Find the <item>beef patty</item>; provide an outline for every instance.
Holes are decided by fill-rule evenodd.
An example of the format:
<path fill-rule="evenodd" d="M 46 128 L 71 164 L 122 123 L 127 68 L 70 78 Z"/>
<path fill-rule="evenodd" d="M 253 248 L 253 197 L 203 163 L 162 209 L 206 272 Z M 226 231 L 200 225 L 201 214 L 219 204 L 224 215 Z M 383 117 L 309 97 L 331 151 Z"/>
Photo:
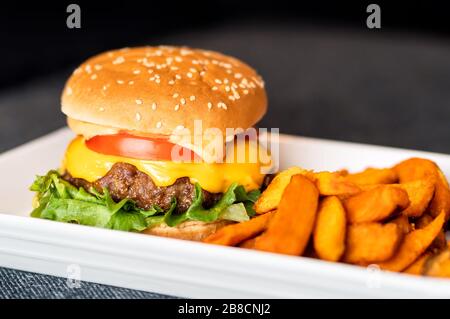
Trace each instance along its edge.
<path fill-rule="evenodd" d="M 88 191 L 93 186 L 97 191 L 102 192 L 103 188 L 107 188 L 115 201 L 119 201 L 125 198 L 133 199 L 138 207 L 146 210 L 151 209 L 153 205 L 157 205 L 165 210 L 169 210 L 173 197 L 177 200 L 176 212 L 183 212 L 187 210 L 192 203 L 195 196 L 195 190 L 194 186 L 187 177 L 178 178 L 173 185 L 160 187 L 156 186 L 150 176 L 140 171 L 133 165 L 126 163 L 115 163 L 105 176 L 91 183 L 83 179 L 75 178 L 66 172 L 62 177 L 76 187 L 82 187 Z M 206 208 L 210 207 L 220 199 L 222 193 L 211 193 L 203 189 L 203 206 Z"/>

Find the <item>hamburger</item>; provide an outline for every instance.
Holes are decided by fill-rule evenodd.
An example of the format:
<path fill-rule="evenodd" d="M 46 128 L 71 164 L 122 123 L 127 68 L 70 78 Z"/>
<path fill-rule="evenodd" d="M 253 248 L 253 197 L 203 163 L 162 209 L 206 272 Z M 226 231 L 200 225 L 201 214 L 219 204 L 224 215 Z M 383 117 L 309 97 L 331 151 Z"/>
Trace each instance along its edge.
<path fill-rule="evenodd" d="M 194 240 L 200 240 L 227 224 L 248 220 L 254 213 L 252 207 L 259 194 L 265 178 L 260 155 L 256 160 L 249 161 L 251 152 L 262 153 L 259 145 L 251 142 L 245 132 L 261 119 L 267 108 L 267 98 L 262 78 L 250 67 L 237 59 L 215 52 L 191 48 L 165 47 L 128 48 L 106 52 L 90 58 L 76 69 L 66 83 L 61 99 L 62 111 L 67 117 L 67 124 L 76 135 L 67 148 L 60 168 L 36 178 L 30 189 L 35 192 L 33 217 L 92 226 Z M 246 155 L 238 162 L 236 154 L 243 150 Z"/>

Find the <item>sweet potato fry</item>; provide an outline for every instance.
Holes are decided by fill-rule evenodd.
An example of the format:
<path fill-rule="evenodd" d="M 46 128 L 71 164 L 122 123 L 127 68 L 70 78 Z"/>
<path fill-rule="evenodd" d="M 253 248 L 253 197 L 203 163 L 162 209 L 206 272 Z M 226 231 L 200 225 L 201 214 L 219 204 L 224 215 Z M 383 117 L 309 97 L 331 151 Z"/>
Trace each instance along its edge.
<path fill-rule="evenodd" d="M 426 178 L 402 184 L 398 184 L 398 186 L 407 192 L 410 201 L 410 205 L 402 211 L 402 214 L 411 217 L 420 217 L 424 213 L 433 197 L 435 186 L 431 178 Z"/>
<path fill-rule="evenodd" d="M 398 208 L 403 209 L 409 205 L 409 201 L 407 193 L 403 190 L 397 187 L 389 185 L 382 185 L 373 189 L 362 192 L 345 200 L 344 205 L 347 211 L 347 216 L 350 223 L 357 223 L 381 221 L 391 216 Z"/>
<path fill-rule="evenodd" d="M 425 227 L 431 223 L 434 219 L 430 214 L 426 213 L 419 218 L 413 220 L 415 220 L 415 227 L 416 229 L 420 229 Z"/>
<path fill-rule="evenodd" d="M 404 234 L 407 234 L 413 230 L 413 227 L 409 221 L 408 217 L 404 215 L 399 215 L 399 216 L 389 222 L 395 224 L 401 229 Z"/>
<path fill-rule="evenodd" d="M 346 219 L 346 213 L 338 197 L 334 196 L 330 196 L 323 199 L 320 204 L 315 225 L 313 241 L 315 250 L 319 258 L 330 261 L 338 261 L 341 257 L 345 249 Z"/>
<path fill-rule="evenodd" d="M 425 264 L 432 254 L 431 252 L 426 252 L 420 256 L 417 260 L 403 271 L 405 273 L 415 275 L 423 275 L 423 273 L 425 269 Z"/>
<path fill-rule="evenodd" d="M 252 249 L 254 248 L 255 242 L 257 237 L 249 239 L 248 239 L 239 244 L 240 249 L 241 248 Z"/>
<path fill-rule="evenodd" d="M 255 249 L 292 255 L 301 255 L 304 251 L 312 232 L 318 207 L 319 193 L 314 184 L 307 178 L 299 174 L 293 176 L 290 182 L 284 191 L 276 213 L 269 224 L 267 230 L 262 235 L 258 237 L 255 243 Z"/>
<path fill-rule="evenodd" d="M 408 217 L 419 217 L 425 212 L 431 201 L 433 197 L 435 188 L 435 184 L 431 178 L 424 178 L 410 182 L 406 182 L 401 184 L 390 184 L 393 186 L 399 187 L 407 192 L 410 201 L 410 205 L 401 212 Z M 378 184 L 371 185 L 359 185 L 363 191 L 367 191 L 375 188 L 382 185 Z"/>
<path fill-rule="evenodd" d="M 445 219 L 445 214 L 441 213 L 429 224 L 424 228 L 415 230 L 406 235 L 397 252 L 390 260 L 378 264 L 381 269 L 393 271 L 402 271 L 412 264 L 431 244 L 442 229 Z"/>
<path fill-rule="evenodd" d="M 229 225 L 222 228 L 216 232 L 209 236 L 202 241 L 209 243 L 220 245 L 233 246 L 239 244 L 239 243 L 255 236 L 265 230 L 270 220 L 275 212 L 271 212 L 255 217 L 248 221 Z"/>
<path fill-rule="evenodd" d="M 383 224 L 377 223 L 363 223 L 365 224 L 350 225 L 348 229 L 347 240 L 347 245 L 344 260 L 345 262 L 357 264 L 368 264 L 387 260 L 393 256 L 403 236 L 403 232 L 396 224 L 392 223 Z"/>
<path fill-rule="evenodd" d="M 447 248 L 447 244 L 444 229 L 441 229 L 436 237 L 433 241 L 428 250 L 440 251 L 446 248 Z M 417 219 L 415 223 L 416 229 L 421 229 L 425 227 L 431 223 L 434 219 L 430 214 L 427 213 L 423 215 L 418 219 Z"/>
<path fill-rule="evenodd" d="M 404 183 L 417 180 L 430 178 L 433 182 L 435 186 L 435 192 L 429 208 L 432 216 L 435 217 L 442 212 L 446 212 L 447 220 L 450 214 L 450 192 L 449 185 L 443 173 L 435 163 L 429 160 L 420 158 L 411 158 L 400 163 L 395 166 L 394 169 L 397 173 L 399 177 L 400 183 Z"/>
<path fill-rule="evenodd" d="M 447 249 L 436 255 L 429 258 L 425 264 L 425 269 L 423 273 L 424 275 L 428 276 L 441 277 L 450 278 L 450 250 Z"/>
<path fill-rule="evenodd" d="M 320 195 L 327 196 L 339 195 L 340 196 L 350 196 L 359 193 L 361 190 L 357 185 L 352 182 L 348 181 L 340 172 L 330 172 L 325 171 L 321 172 L 307 172 L 306 176 L 315 182 L 317 188 L 318 188 Z"/>
<path fill-rule="evenodd" d="M 255 211 L 259 214 L 268 212 L 273 210 L 277 208 L 284 190 L 289 183 L 292 176 L 296 174 L 306 174 L 307 171 L 298 167 L 291 167 L 277 174 L 272 181 L 261 195 L 256 202 L 254 206 Z"/>
<path fill-rule="evenodd" d="M 435 193 L 430 205 L 429 209 L 433 216 L 438 215 L 442 211 L 446 213 L 447 220 L 449 219 L 450 213 L 450 190 L 448 182 L 445 176 L 441 170 L 436 166 L 437 170 L 437 177 L 435 187 Z"/>
<path fill-rule="evenodd" d="M 349 181 L 360 186 L 363 185 L 386 184 L 390 184 L 395 183 L 399 180 L 395 170 L 389 168 L 385 169 L 367 168 L 367 169 L 359 173 L 348 174 L 345 178 Z"/>

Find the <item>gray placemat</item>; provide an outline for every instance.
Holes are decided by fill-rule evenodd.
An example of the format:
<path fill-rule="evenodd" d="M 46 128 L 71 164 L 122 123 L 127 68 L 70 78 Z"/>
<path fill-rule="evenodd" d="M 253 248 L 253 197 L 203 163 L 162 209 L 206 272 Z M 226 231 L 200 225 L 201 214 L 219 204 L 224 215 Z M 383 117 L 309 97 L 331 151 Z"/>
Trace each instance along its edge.
<path fill-rule="evenodd" d="M 140 299 L 144 298 L 153 299 L 166 299 L 172 297 L 153 293 L 110 286 L 87 282 L 80 282 L 79 288 L 70 287 L 67 283 L 65 278 L 56 277 L 52 276 L 21 271 L 4 268 L 0 268 L 0 299 L 22 298 L 41 299 L 43 298 L 48 299 L 67 298 L 74 299 L 103 299 L 107 298 L 120 299 Z"/>

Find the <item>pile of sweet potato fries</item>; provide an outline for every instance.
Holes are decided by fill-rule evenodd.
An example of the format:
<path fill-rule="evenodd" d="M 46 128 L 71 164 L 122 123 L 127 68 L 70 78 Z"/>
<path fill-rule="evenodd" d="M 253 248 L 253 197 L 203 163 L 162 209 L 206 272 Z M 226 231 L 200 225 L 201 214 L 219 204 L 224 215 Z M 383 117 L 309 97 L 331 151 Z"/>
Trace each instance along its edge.
<path fill-rule="evenodd" d="M 426 159 L 412 158 L 402 162 L 391 168 L 379 169 L 369 168 L 359 173 L 350 173 L 345 170 L 333 172 L 316 172 L 293 167 L 278 173 L 262 194 L 254 206 L 257 215 L 248 221 L 227 226 L 205 239 L 204 242 L 298 256 L 303 256 L 364 266 L 375 264 L 384 270 L 429 276 L 450 277 L 450 252 L 445 236 L 445 228 L 450 215 L 450 194 L 449 185 L 443 173 L 435 163 Z"/>

